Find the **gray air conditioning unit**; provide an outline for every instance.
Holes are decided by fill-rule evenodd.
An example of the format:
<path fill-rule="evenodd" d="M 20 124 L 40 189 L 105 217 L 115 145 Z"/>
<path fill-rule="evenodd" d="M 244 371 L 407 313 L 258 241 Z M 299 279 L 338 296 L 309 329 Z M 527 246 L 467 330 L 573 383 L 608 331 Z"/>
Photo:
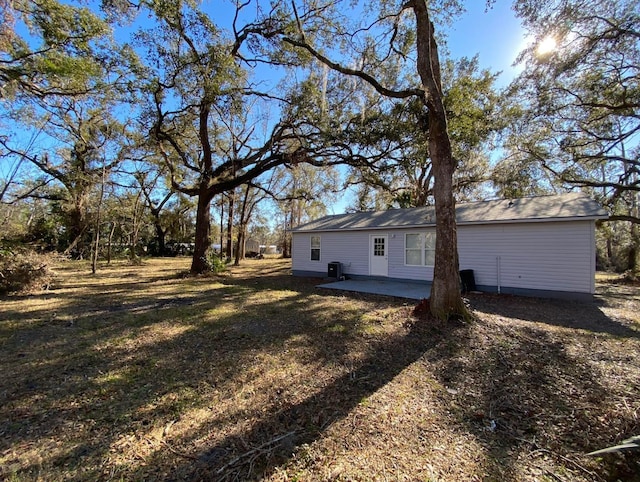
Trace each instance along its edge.
<path fill-rule="evenodd" d="M 337 279 L 341 279 L 343 277 L 342 270 L 342 264 L 339 262 L 333 261 L 335 262 L 329 262 L 328 265 L 328 277 Z"/>

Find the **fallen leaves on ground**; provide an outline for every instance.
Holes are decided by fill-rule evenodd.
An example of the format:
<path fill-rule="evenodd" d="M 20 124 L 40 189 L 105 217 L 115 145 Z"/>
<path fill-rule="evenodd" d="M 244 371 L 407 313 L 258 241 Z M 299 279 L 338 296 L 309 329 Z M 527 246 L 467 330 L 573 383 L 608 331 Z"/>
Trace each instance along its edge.
<path fill-rule="evenodd" d="M 640 433 L 640 362 L 638 358 L 640 297 L 636 287 L 608 281 L 599 284 L 595 304 L 486 294 L 468 297 L 475 321 L 443 323 L 412 314 L 415 304 L 400 299 L 317 289 L 317 280 L 291 277 L 287 260 L 255 260 L 215 277 L 183 277 L 188 259 L 149 259 L 139 266 L 120 264 L 91 275 L 86 264 L 62 262 L 50 291 L 2 298 L 0 313 L 0 478 L 12 480 L 519 480 L 640 480 L 637 452 L 585 455 Z"/>

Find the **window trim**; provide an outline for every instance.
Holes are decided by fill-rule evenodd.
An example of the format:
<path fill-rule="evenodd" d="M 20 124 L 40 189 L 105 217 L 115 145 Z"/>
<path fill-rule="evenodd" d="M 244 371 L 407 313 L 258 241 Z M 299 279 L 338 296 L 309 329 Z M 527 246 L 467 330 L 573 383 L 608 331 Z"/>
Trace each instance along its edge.
<path fill-rule="evenodd" d="M 320 262 L 322 257 L 321 254 L 321 236 L 319 235 L 310 235 L 310 261 L 315 262 Z M 314 247 L 314 238 L 317 238 L 317 247 Z M 314 259 L 314 251 L 317 251 L 317 259 Z"/>
<path fill-rule="evenodd" d="M 427 234 L 436 234 L 432 231 L 418 231 L 420 232 L 413 231 L 413 232 L 404 232 L 404 265 L 408 267 L 433 267 L 435 263 L 435 236 L 432 237 L 433 241 L 433 246 L 428 247 L 426 242 Z M 416 251 L 420 250 L 420 264 L 411 264 L 407 263 L 407 250 Z M 411 235 L 420 235 L 420 246 L 417 248 L 407 248 L 407 238 Z M 427 257 L 426 253 L 429 251 L 434 253 L 433 260 L 434 260 L 432 264 L 427 264 Z"/>

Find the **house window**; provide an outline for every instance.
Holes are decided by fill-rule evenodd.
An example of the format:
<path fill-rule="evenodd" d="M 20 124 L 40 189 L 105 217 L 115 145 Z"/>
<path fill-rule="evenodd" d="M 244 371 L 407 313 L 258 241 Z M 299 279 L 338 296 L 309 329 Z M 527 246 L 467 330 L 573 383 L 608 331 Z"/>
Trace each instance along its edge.
<path fill-rule="evenodd" d="M 311 242 L 310 240 L 311 250 L 311 255 L 310 259 L 313 261 L 319 261 L 320 259 L 320 245 L 321 247 L 320 236 L 315 235 L 317 236 L 311 236 Z"/>
<path fill-rule="evenodd" d="M 435 232 L 426 232 L 424 233 L 407 233 L 405 236 L 405 264 L 412 266 L 433 266 L 435 259 Z"/>

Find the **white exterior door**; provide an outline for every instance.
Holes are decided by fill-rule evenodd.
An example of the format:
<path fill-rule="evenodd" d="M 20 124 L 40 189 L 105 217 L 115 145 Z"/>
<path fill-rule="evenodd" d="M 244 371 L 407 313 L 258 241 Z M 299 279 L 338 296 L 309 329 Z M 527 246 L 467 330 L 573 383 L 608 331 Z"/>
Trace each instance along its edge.
<path fill-rule="evenodd" d="M 377 234 L 375 235 L 370 235 L 370 276 L 388 276 L 388 236 L 385 234 Z"/>

